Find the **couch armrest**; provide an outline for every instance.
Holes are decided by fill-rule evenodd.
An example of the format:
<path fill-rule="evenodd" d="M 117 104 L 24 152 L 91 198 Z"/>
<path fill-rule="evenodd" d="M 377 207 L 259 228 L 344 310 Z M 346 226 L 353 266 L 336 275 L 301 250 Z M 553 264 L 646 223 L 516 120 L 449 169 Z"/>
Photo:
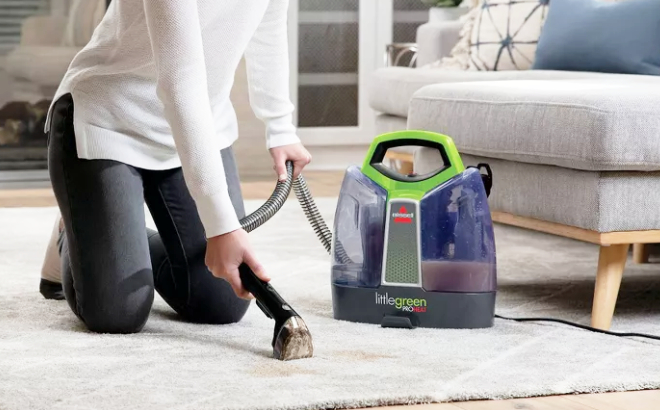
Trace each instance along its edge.
<path fill-rule="evenodd" d="M 418 27 L 417 32 L 417 42 L 418 46 L 417 63 L 417 67 L 421 67 L 439 60 L 443 57 L 449 56 L 451 51 L 457 43 L 460 37 L 460 32 L 463 26 L 463 22 L 459 21 L 447 21 L 445 22 L 429 22 Z"/>
<path fill-rule="evenodd" d="M 23 79 L 40 86 L 53 87 L 57 87 L 62 80 L 71 62 L 81 49 L 77 47 L 45 46 L 19 46 L 7 55 L 4 67 L 8 74 L 17 79 Z"/>
<path fill-rule="evenodd" d="M 22 24 L 20 46 L 61 46 L 67 23 L 67 17 L 59 16 L 33 16 L 24 20 Z"/>

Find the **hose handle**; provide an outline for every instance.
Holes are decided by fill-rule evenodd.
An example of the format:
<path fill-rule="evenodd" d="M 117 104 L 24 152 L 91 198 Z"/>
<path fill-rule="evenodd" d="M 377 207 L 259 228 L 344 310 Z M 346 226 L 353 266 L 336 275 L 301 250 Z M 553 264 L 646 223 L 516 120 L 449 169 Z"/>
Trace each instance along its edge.
<path fill-rule="evenodd" d="M 277 321 L 282 321 L 287 319 L 292 315 L 298 315 L 293 309 L 278 293 L 271 284 L 260 279 L 247 264 L 243 263 L 239 267 L 239 274 L 243 287 L 255 297 L 258 306 L 264 313 L 268 317 Z"/>

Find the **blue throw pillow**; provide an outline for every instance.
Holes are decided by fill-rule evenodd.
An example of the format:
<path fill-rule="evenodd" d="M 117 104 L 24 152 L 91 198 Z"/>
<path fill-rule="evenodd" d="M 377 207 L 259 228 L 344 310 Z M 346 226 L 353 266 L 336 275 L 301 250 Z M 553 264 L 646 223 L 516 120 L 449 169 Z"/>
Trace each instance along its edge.
<path fill-rule="evenodd" d="M 533 69 L 576 71 L 656 75 L 660 75 L 660 0 L 626 0 L 619 2 L 610 2 L 599 0 L 550 0 L 549 10 L 538 42 Z"/>

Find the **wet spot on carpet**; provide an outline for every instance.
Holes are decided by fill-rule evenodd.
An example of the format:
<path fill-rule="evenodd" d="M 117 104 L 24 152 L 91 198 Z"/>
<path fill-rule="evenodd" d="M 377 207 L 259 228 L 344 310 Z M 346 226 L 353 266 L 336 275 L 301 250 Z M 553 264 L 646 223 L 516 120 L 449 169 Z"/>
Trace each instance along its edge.
<path fill-rule="evenodd" d="M 303 368 L 297 365 L 286 362 L 275 361 L 267 366 L 254 367 L 250 372 L 251 376 L 258 377 L 268 378 L 277 377 L 288 377 L 302 375 L 310 375 L 319 374 L 316 371 Z"/>
<path fill-rule="evenodd" d="M 334 353 L 334 355 L 344 358 L 351 359 L 354 361 L 373 361 L 383 359 L 392 359 L 396 357 L 384 354 L 376 354 L 358 350 L 356 351 L 339 351 Z"/>

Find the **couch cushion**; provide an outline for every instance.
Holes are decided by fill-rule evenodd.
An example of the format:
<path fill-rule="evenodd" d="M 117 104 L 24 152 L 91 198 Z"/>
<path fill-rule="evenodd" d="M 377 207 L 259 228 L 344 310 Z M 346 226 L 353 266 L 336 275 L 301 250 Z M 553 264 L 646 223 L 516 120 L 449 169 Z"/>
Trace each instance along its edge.
<path fill-rule="evenodd" d="M 21 46 L 12 51 L 6 58 L 5 68 L 8 73 L 14 77 L 30 81 L 40 86 L 52 86 L 57 87 L 65 74 L 71 62 L 80 49 L 75 47 L 50 47 L 30 46 L 32 47 Z"/>
<path fill-rule="evenodd" d="M 407 117 L 409 109 L 409 103 L 414 93 L 425 86 L 433 84 L 482 81 L 525 80 L 541 79 L 546 80 L 554 80 L 608 77 L 613 75 L 600 73 L 560 71 L 533 70 L 487 71 L 483 72 L 477 71 L 449 70 L 434 68 L 422 68 L 388 67 L 377 70 L 371 78 L 369 84 L 369 99 L 370 105 L 373 109 L 382 113 L 403 117 Z"/>
<path fill-rule="evenodd" d="M 584 171 L 553 166 L 524 163 L 491 158 L 474 156 L 462 153 L 461 157 L 465 166 L 475 166 L 481 163 L 486 163 L 491 167 L 493 174 L 493 187 L 488 202 L 491 210 L 601 232 L 628 231 L 660 229 L 660 214 L 657 210 L 660 199 L 660 172 L 605 171 L 601 172 Z M 414 173 L 423 174 L 437 169 L 442 160 L 437 150 L 429 148 L 421 148 L 414 153 Z"/>
<path fill-rule="evenodd" d="M 660 229 L 660 214 L 657 210 L 660 202 L 660 172 L 590 172 L 545 165 L 539 165 L 463 155 L 462 158 L 466 166 L 485 162 L 489 164 L 493 173 L 493 187 L 488 202 L 491 210 L 601 232 L 631 231 Z"/>
<path fill-rule="evenodd" d="M 545 164 L 577 169 L 602 171 L 617 170 L 650 171 L 660 169 L 660 78 L 653 76 L 613 75 L 600 79 L 549 81 L 511 81 L 432 85 L 419 90 L 412 99 L 408 121 L 408 129 L 422 129 L 443 133 L 452 137 L 460 151 L 464 153 L 522 162 Z"/>

